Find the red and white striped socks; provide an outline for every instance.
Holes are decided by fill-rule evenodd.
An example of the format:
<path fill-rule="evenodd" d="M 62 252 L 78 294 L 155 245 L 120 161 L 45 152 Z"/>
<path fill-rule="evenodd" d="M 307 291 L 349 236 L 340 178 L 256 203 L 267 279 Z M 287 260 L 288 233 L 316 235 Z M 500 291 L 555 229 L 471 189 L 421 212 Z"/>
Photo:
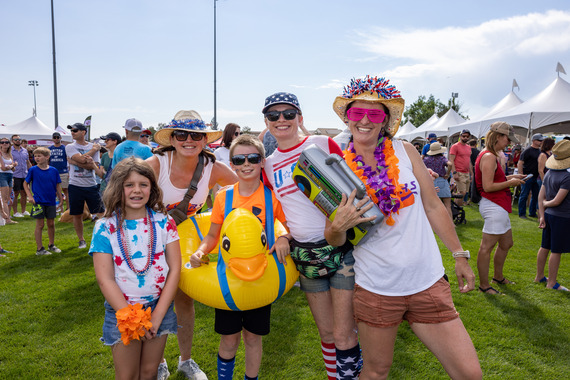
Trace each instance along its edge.
<path fill-rule="evenodd" d="M 326 343 L 321 340 L 321 348 L 323 357 L 325 364 L 328 380 L 336 380 L 336 349 L 334 343 Z"/>

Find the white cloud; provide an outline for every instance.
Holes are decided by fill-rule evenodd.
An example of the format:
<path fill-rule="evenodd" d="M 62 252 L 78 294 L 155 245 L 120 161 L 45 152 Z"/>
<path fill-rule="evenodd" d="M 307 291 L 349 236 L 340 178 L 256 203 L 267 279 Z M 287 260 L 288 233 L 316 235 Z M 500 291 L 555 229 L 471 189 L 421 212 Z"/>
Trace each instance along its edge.
<path fill-rule="evenodd" d="M 476 69 L 488 67 L 494 62 L 508 56 L 518 56 L 539 55 L 556 52 L 564 52 L 570 50 L 570 11 L 552 11 L 541 13 L 534 13 L 502 19 L 491 20 L 472 27 L 448 27 L 437 29 L 398 30 L 382 28 L 373 28 L 369 30 L 354 30 L 354 43 L 367 53 L 372 53 L 383 59 L 410 60 L 415 63 L 397 66 L 389 73 L 395 78 L 418 77 L 430 73 L 443 72 L 447 75 L 471 72 Z"/>

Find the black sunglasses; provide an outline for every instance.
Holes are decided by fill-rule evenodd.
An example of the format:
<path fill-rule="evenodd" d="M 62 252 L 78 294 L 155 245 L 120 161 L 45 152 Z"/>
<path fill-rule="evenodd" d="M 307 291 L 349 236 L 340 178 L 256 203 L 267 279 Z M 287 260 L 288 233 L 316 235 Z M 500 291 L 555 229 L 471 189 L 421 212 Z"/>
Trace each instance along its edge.
<path fill-rule="evenodd" d="M 140 135 L 141 138 L 146 138 L 150 137 L 150 135 L 144 134 Z"/>
<path fill-rule="evenodd" d="M 61 139 L 61 137 L 59 136 L 53 136 L 52 139 Z"/>
<path fill-rule="evenodd" d="M 200 141 L 205 137 L 205 133 L 194 132 L 179 130 L 174 130 L 172 134 L 175 138 L 176 140 L 181 142 L 186 141 L 189 135 L 190 135 L 191 139 L 195 141 Z"/>
<path fill-rule="evenodd" d="M 10 142 L 8 141 L 0 141 L 0 144 L 10 144 Z"/>
<path fill-rule="evenodd" d="M 14 139 L 11 141 L 21 141 L 21 139 Z"/>
<path fill-rule="evenodd" d="M 80 129 L 71 129 L 71 132 L 77 133 L 79 130 Z"/>
<path fill-rule="evenodd" d="M 236 137 L 241 135 L 241 132 L 237 132 L 237 130 L 234 134 L 235 138 Z"/>
<path fill-rule="evenodd" d="M 257 164 L 261 162 L 262 158 L 260 154 L 258 153 L 252 153 L 246 155 L 242 154 L 234 155 L 231 159 L 231 160 L 234 165 L 239 166 L 244 164 L 246 160 L 251 164 Z"/>
<path fill-rule="evenodd" d="M 287 109 L 289 110 L 279 111 L 270 111 L 265 113 L 265 116 L 269 121 L 273 122 L 278 121 L 281 114 L 283 114 L 284 119 L 287 120 L 293 120 L 299 112 L 298 110 L 294 109 Z"/>

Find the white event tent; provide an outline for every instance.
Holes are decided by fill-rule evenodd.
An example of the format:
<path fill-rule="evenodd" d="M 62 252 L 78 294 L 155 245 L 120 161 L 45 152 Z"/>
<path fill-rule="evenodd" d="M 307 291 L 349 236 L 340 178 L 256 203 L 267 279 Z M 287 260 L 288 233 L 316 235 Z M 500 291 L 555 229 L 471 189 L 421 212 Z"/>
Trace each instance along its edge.
<path fill-rule="evenodd" d="M 35 115 L 23 121 L 15 124 L 4 126 L 0 126 L 0 137 L 4 138 L 5 137 L 9 139 L 13 135 L 19 135 L 21 138 L 29 140 L 51 140 L 52 136 L 55 131 L 39 120 Z M 62 137 L 62 140 L 70 142 L 73 140 L 70 135 L 61 133 Z"/>
<path fill-rule="evenodd" d="M 404 139 L 410 142 L 417 138 L 425 140 L 426 136 L 426 131 L 437 122 L 439 118 L 435 112 L 430 118 L 412 132 L 405 135 L 398 136 L 402 139 Z"/>
<path fill-rule="evenodd" d="M 441 137 L 448 136 L 448 131 L 451 126 L 459 124 L 457 123 L 461 123 L 465 120 L 456 112 L 451 107 L 438 121 L 427 129 L 425 133 L 435 133 L 437 137 Z"/>
<path fill-rule="evenodd" d="M 416 130 L 416 128 L 409 120 L 407 123 L 400 127 L 394 137 L 399 138 L 401 138 L 402 135 L 405 135 L 410 133 Z"/>
<path fill-rule="evenodd" d="M 468 120 L 463 122 L 463 123 L 452 126 L 450 126 L 448 131 L 448 136 L 452 136 L 459 133 L 465 129 L 469 130 L 473 135 L 479 136 L 478 132 L 480 129 L 481 121 L 491 118 L 496 115 L 513 108 L 524 102 L 512 91 L 508 94 L 491 108 L 491 110 L 481 117 L 474 120 Z"/>
<path fill-rule="evenodd" d="M 552 83 L 539 93 L 528 100 L 516 106 L 486 118 L 479 120 L 478 128 L 472 128 L 474 129 L 470 132 L 478 137 L 484 136 L 487 132 L 491 124 L 496 121 L 505 121 L 513 126 L 517 134 L 527 136 L 536 132 L 545 133 L 549 132 L 556 133 L 570 133 L 570 84 L 558 76 L 561 72 L 566 74 L 561 64 L 557 64 L 558 77 Z M 453 127 L 462 129 L 467 126 L 467 122 L 465 124 Z"/>

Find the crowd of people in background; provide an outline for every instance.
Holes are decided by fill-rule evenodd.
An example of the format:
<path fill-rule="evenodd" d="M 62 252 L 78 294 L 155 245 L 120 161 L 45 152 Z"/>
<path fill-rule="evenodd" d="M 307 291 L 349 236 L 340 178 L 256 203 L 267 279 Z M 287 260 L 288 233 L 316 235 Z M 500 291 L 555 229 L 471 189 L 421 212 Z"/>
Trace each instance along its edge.
<path fill-rule="evenodd" d="M 132 304 L 126 294 L 140 301 L 146 297 L 132 293 L 133 273 L 141 279 L 149 274 L 136 270 L 130 256 L 123 262 L 107 254 L 124 257 L 130 242 L 109 238 L 117 233 L 134 234 L 146 245 L 148 229 L 140 226 L 163 221 L 153 237 L 159 236 L 162 268 L 178 271 L 176 224 L 170 215 L 179 208 L 185 218 L 211 208 L 217 193 L 235 184 L 240 204 L 264 186 L 273 193 L 278 213 L 289 233 L 279 240 L 280 252 L 286 246 L 300 272 L 300 288 L 305 294 L 320 337 L 324 365 L 328 379 L 341 379 L 368 378 L 388 376 L 398 323 L 407 318 L 416 333 L 438 357 L 451 377 L 481 378 L 481 372 L 474 347 L 455 310 L 433 233 L 437 233 L 454 255 L 461 293 L 475 289 L 475 276 L 467 263 L 469 252 L 463 250 L 455 232 L 453 209 L 477 202 L 484 223 L 477 261 L 480 293 L 502 295 L 493 285 L 513 285 L 514 281 L 503 274 L 507 254 L 514 244 L 510 218 L 514 196 L 518 195 L 518 214 L 521 219 L 535 218 L 542 231 L 535 282 L 544 283 L 547 288 L 568 291 L 557 279 L 562 253 L 570 252 L 569 241 L 562 236 L 570 227 L 570 143 L 534 133 L 527 148 L 522 147 L 509 123 L 495 122 L 481 141 L 464 129 L 454 145 L 431 133 L 426 141 L 412 144 L 394 139 L 403 111 L 403 101 L 393 87 L 371 98 L 365 84 L 336 98 L 333 108 L 348 128 L 334 138 L 312 135 L 304 126 L 302 109 L 295 94 L 280 92 L 267 97 L 262 112 L 266 128 L 256 137 L 245 137 L 239 124 L 228 123 L 222 132 L 206 125 L 196 111 L 179 111 L 170 123 L 153 134 L 136 118 L 127 119 L 123 127 L 125 138 L 115 131 L 88 142 L 88 126 L 80 122 L 67 126 L 74 141 L 64 146 L 60 132 L 54 132 L 50 148 L 30 146 L 17 135 L 0 139 L 0 218 L 7 226 L 28 215 L 36 219 L 35 236 L 38 257 L 62 252 L 55 243 L 55 217 L 66 211 L 71 217 L 80 250 L 88 247 L 83 224 L 85 211 L 97 222 L 89 251 L 94 257 L 97 278 L 106 299 L 105 344 L 112 345 L 116 371 L 122 374 L 151 373 L 164 380 L 170 374 L 163 356 L 167 333 L 177 333 L 180 354 L 178 368 L 188 379 L 208 379 L 192 357 L 195 314 L 194 300 L 171 284 L 179 278 L 168 276 L 167 284 L 153 284 L 165 291 L 161 296 L 152 289 L 152 308 L 159 310 L 158 327 L 147 331 L 146 346 L 153 347 L 152 357 L 143 358 L 143 349 L 124 348 L 117 334 L 115 312 Z M 309 144 L 318 144 L 325 152 L 343 155 L 349 165 L 365 170 L 361 179 L 375 190 L 369 196 L 375 203 L 385 195 L 382 186 L 389 185 L 398 208 L 382 210 L 387 221 L 366 245 L 354 247 L 348 242 L 347 231 L 363 221 L 363 213 L 372 206 L 354 202 L 354 194 L 344 194 L 334 221 L 329 221 L 297 187 L 292 178 L 292 164 Z M 218 378 L 233 374 L 235 353 L 242 328 L 246 351 L 246 379 L 256 379 L 261 361 L 261 336 L 268 334 L 270 308 L 243 315 L 216 312 L 216 331 L 223 335 L 218 354 Z M 312 277 L 300 255 L 301 250 L 318 257 L 324 252 L 338 256 L 334 271 L 325 277 Z M 400 257 L 377 257 L 377 246 L 396 246 L 406 253 L 408 266 L 399 267 Z M 210 239 L 195 253 L 193 265 L 198 266 L 214 240 Z M 422 246 L 406 241 L 407 228 L 422 237 Z M 397 157 L 397 177 L 382 159 Z M 439 295 L 438 305 L 426 301 L 432 293 Z M 115 284 L 113 266 L 125 279 Z M 47 223 L 48 245 L 42 243 L 42 232 Z M 414 181 L 420 188 L 415 194 L 406 187 Z M 140 220 L 123 230 L 123 220 Z M 0 247 L 0 257 L 13 253 Z M 222 137 L 217 150 L 209 145 Z M 407 207 L 406 217 L 395 212 Z M 488 277 L 493 256 L 493 276 Z M 432 345 L 434 341 L 445 341 L 445 345 Z M 438 317 L 429 314 L 438 309 Z"/>

